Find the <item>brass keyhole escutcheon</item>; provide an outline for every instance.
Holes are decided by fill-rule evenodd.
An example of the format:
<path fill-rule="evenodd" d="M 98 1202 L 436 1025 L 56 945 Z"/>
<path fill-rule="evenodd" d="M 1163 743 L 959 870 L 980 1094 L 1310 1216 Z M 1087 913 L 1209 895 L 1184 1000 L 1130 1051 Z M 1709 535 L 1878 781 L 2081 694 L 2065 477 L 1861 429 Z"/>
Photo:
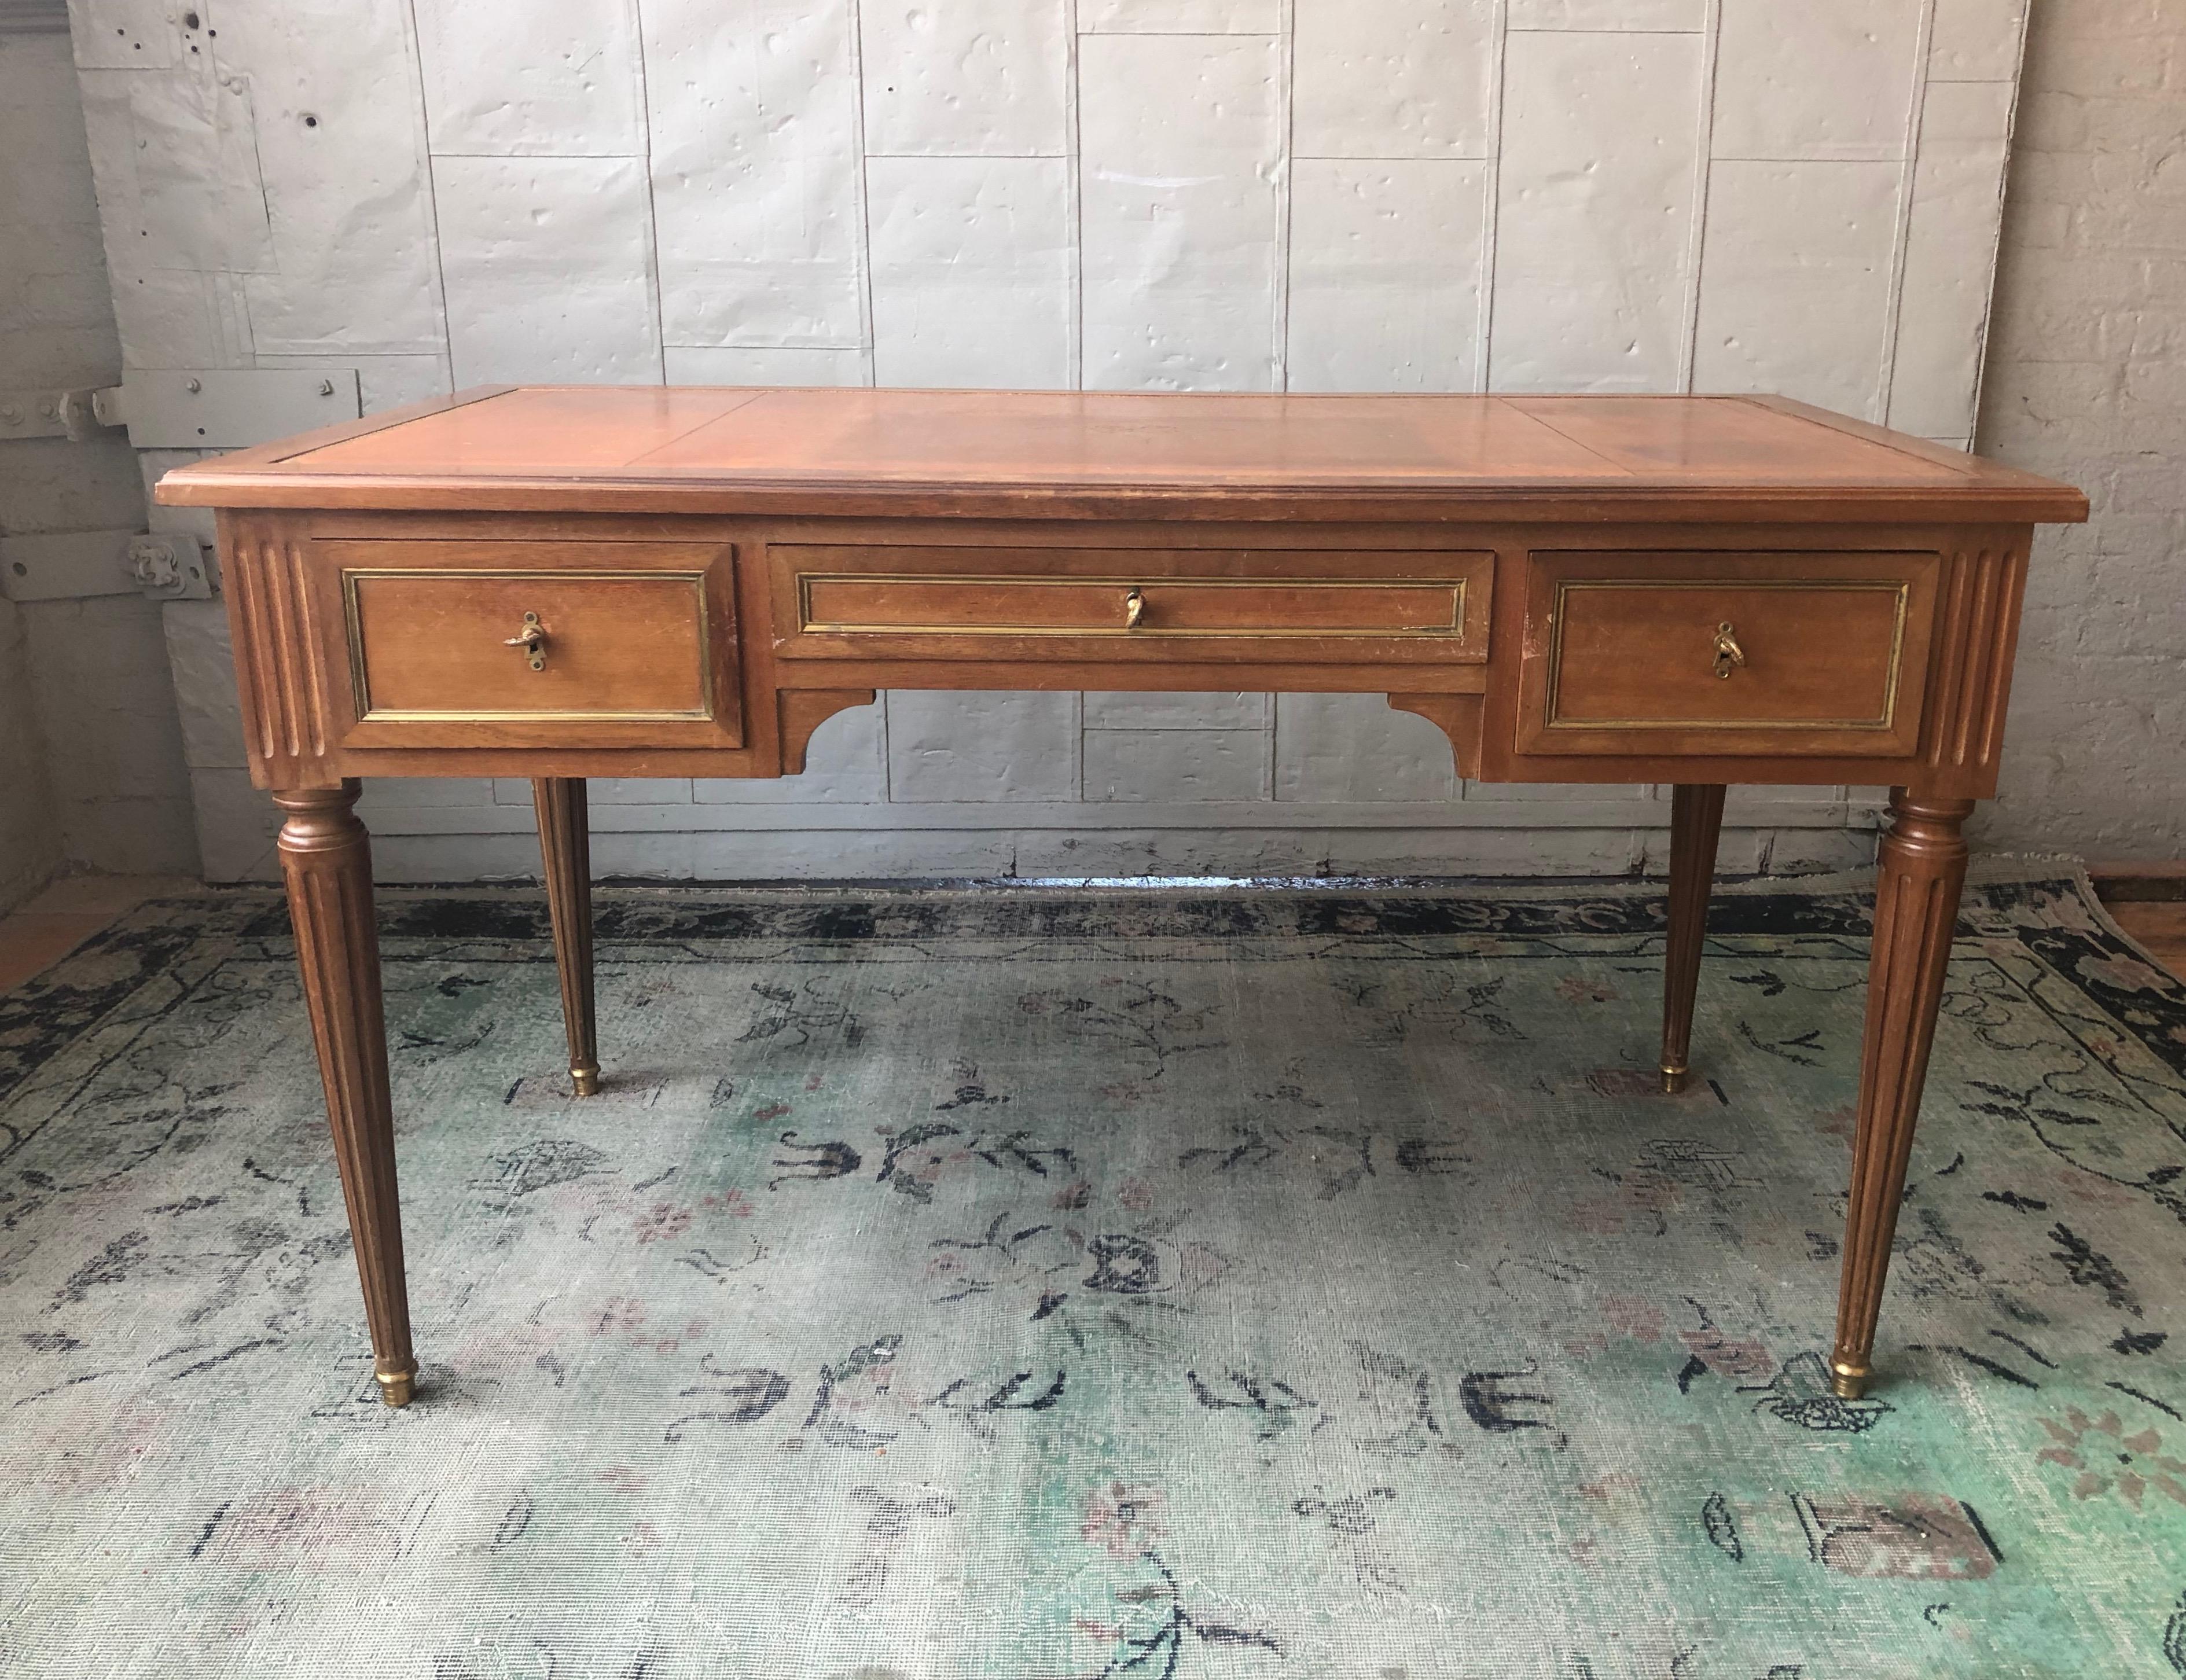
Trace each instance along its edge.
<path fill-rule="evenodd" d="M 1141 589 L 1134 585 L 1125 596 L 1125 626 L 1127 630 L 1135 629 L 1139 625 L 1145 608 L 1145 600 Z"/>
<path fill-rule="evenodd" d="M 523 616 L 523 627 L 518 636 L 506 639 L 503 645 L 524 649 L 527 653 L 530 668 L 535 671 L 544 669 L 546 635 L 535 612 L 526 612 Z"/>
<path fill-rule="evenodd" d="M 1744 667 L 1747 663 L 1746 656 L 1736 638 L 1734 624 L 1729 620 L 1718 623 L 1714 639 L 1714 675 L 1719 680 L 1729 680 L 1735 669 Z"/>

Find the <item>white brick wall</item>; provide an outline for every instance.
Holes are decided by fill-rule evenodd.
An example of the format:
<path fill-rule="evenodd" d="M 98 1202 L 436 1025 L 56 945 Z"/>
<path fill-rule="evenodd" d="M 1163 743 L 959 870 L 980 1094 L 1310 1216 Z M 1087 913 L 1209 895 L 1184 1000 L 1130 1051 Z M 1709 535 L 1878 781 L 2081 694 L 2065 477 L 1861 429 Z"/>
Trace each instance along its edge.
<path fill-rule="evenodd" d="M 74 0 L 76 39 L 125 355 L 135 367 L 356 366 L 371 406 L 485 379 L 1333 389 L 1779 389 L 1962 444 L 1970 434 L 2022 21 L 2010 0 L 325 0 L 302 17 L 269 5 L 187 21 L 181 0 Z M 1656 790 L 1461 788 L 1436 730 L 1369 697 L 894 696 L 821 729 L 808 776 L 772 787 L 688 781 L 595 796 L 601 869 L 703 875 L 1627 868 L 1660 860 L 1667 800 Z M 208 870 L 224 877 L 267 867 L 264 804 L 243 787 L 216 613 L 177 607 L 167 616 Z M 522 787 L 463 782 L 382 788 L 372 800 L 384 871 L 440 878 L 534 868 Z M 1850 858 L 1872 813 L 1871 791 L 1816 788 L 1740 799 L 1729 860 Z"/>
<path fill-rule="evenodd" d="M 1981 425 L 1982 452 L 2080 484 L 2094 504 L 2090 523 L 2043 534 L 2030 579 L 1999 797 L 1977 820 L 1984 843 L 2016 848 L 2069 849 L 2103 860 L 2186 857 L 2186 9 L 2166 0 L 2043 0 L 2033 10 Z M 1975 19 L 1952 46 L 1952 64 L 1993 70 Z M 1997 9 L 1960 0 L 1938 14 L 1939 52 L 1943 17 Z"/>

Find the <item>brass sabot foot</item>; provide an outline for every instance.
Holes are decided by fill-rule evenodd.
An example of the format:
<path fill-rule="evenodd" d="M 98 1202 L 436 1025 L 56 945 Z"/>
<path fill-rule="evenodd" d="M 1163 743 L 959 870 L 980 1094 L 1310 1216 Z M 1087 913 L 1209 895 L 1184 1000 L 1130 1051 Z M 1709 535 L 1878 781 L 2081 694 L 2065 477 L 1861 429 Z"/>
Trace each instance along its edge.
<path fill-rule="evenodd" d="M 573 1066 L 570 1070 L 573 1095 L 580 1099 L 598 1094 L 600 1074 L 597 1066 Z"/>
<path fill-rule="evenodd" d="M 413 1361 L 407 1369 L 394 1372 L 375 1371 L 375 1378 L 379 1386 L 383 1403 L 390 1407 L 401 1408 L 408 1405 L 413 1397 L 417 1368 Z"/>
<path fill-rule="evenodd" d="M 1870 1367 L 1843 1361 L 1832 1358 L 1829 1363 L 1832 1390 L 1838 1398 L 1855 1401 L 1863 1397 L 1873 1374 Z"/>
<path fill-rule="evenodd" d="M 1661 1067 L 1662 1086 L 1666 1094 L 1677 1095 L 1685 1088 L 1689 1076 L 1689 1068 L 1680 1066 L 1674 1067 L 1666 1064 Z"/>

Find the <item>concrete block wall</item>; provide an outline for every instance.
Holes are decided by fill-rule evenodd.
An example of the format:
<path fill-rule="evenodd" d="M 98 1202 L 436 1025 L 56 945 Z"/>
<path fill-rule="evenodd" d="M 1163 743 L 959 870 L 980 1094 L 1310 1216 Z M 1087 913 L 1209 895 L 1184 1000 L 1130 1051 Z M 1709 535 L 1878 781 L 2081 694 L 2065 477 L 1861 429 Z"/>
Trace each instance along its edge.
<path fill-rule="evenodd" d="M 2186 9 L 2164 0 L 2043 0 L 2033 15 L 1997 297 L 1997 322 L 1981 417 L 1983 452 L 2082 484 L 2094 504 L 2089 524 L 2043 534 L 2030 579 L 2000 796 L 1981 814 L 1979 835 L 1992 846 L 2070 849 L 2095 859 L 2131 861 L 2186 857 Z"/>
<path fill-rule="evenodd" d="M 37 725 L 35 696 L 30 683 L 25 630 L 20 609 L 12 602 L 0 599 L 0 915 L 32 896 L 62 865 L 60 829 L 53 810 L 43 736 Z"/>
<path fill-rule="evenodd" d="M 0 602 L 0 910 L 62 869 L 185 874 L 197 869 L 193 809 L 159 606 L 134 596 Z M 114 384 L 122 372 L 84 125 L 61 8 L 19 5 L 0 13 L 0 391 L 37 391 Z M 60 438 L 0 439 L 0 536 L 143 528 L 145 504 L 137 459 L 118 433 L 74 442 Z"/>
<path fill-rule="evenodd" d="M 2023 20 L 2018 0 L 323 0 L 306 10 L 204 0 L 70 0 L 124 356 L 132 367 L 356 367 L 368 407 L 483 381 L 571 380 L 1265 389 L 1780 390 L 1965 446 L 1970 439 Z M 1438 732 L 1373 697 L 897 695 L 822 728 L 808 776 L 771 787 L 687 781 L 595 790 L 602 871 L 709 876 L 1632 869 L 1661 861 L 1668 798 L 1652 787 L 1550 791 L 1459 787 Z M 266 803 L 244 785 L 215 608 L 166 610 L 205 867 L 221 879 L 269 869 Z M 442 880 L 535 868 L 521 786 L 394 783 L 369 795 L 383 873 Z M 1873 790 L 1824 787 L 1741 798 L 1726 863 L 1846 862 L 1865 849 Z"/>

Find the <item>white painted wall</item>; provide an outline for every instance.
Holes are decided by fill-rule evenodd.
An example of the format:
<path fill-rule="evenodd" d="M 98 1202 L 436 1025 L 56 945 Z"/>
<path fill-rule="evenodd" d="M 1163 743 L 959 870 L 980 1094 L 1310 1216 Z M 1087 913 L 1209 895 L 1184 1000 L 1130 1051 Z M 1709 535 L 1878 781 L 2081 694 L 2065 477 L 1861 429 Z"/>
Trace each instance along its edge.
<path fill-rule="evenodd" d="M 2021 29 L 2021 0 L 322 0 L 277 6 L 212 0 L 72 0 L 76 43 L 125 358 L 132 367 L 356 367 L 370 406 L 491 379 L 1333 389 L 1780 390 L 1963 445 L 1970 434 Z M 770 787 L 687 781 L 595 788 L 601 870 L 718 877 L 885 874 L 1625 870 L 1662 856 L 1662 791 L 1460 788 L 1432 726 L 1368 697 L 899 695 L 822 727 L 808 777 Z M 266 803 L 245 785 L 217 603 L 166 609 L 207 870 L 222 879 L 268 868 Z M 522 784 L 389 784 L 370 795 L 383 873 L 443 879 L 535 867 Z M 1860 789 L 1740 794 L 1725 864 L 1848 860 L 1872 811 Z"/>
<path fill-rule="evenodd" d="M 159 606 L 132 595 L 0 604 L 0 910 L 26 895 L 57 869 L 187 873 L 198 867 L 191 801 Z M 116 382 L 121 368 L 80 104 L 71 74 L 69 36 L 19 2 L 0 12 L 0 391 L 95 387 Z M 0 535 L 143 528 L 146 511 L 137 460 L 117 434 L 77 443 L 58 438 L 0 440 Z"/>

